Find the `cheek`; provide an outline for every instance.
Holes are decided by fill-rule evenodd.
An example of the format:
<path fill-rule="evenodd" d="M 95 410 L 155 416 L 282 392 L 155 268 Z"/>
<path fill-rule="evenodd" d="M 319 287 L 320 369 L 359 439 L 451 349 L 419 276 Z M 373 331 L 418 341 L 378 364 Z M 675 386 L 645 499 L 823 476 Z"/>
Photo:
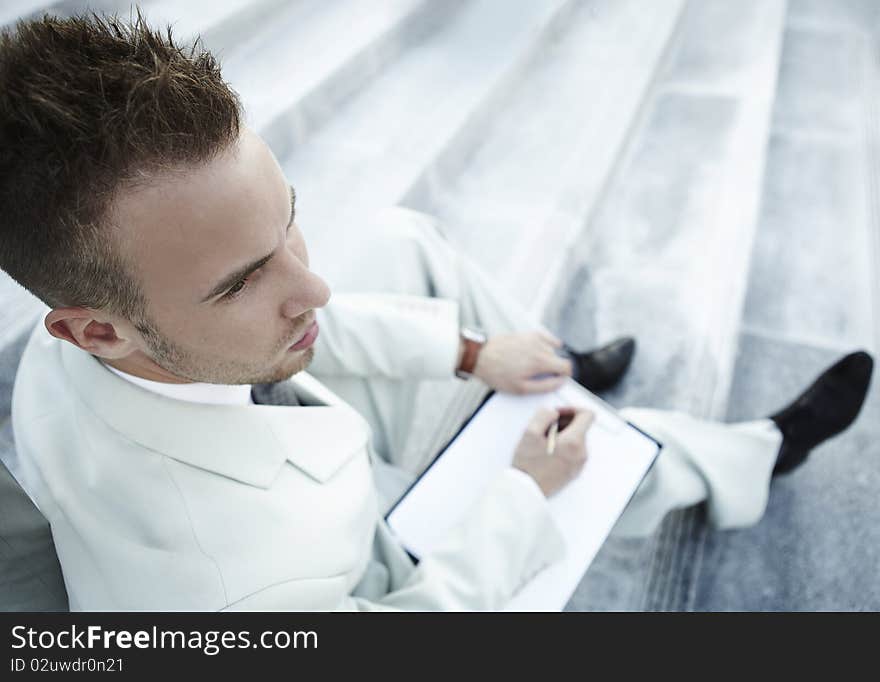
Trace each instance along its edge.
<path fill-rule="evenodd" d="M 235 357 L 248 352 L 258 353 L 277 345 L 279 341 L 278 325 L 266 323 L 270 312 L 268 303 L 255 297 L 251 301 L 243 302 L 234 309 L 219 310 L 211 317 L 210 321 L 203 324 L 199 342 L 195 347 L 203 351 L 225 357 Z"/>

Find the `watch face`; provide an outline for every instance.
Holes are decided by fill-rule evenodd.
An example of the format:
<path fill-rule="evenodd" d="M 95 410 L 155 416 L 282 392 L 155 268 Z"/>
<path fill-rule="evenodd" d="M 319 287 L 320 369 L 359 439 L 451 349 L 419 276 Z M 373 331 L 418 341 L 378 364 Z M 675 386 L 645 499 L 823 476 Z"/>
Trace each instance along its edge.
<path fill-rule="evenodd" d="M 466 327 L 461 328 L 461 335 L 465 338 L 474 342 L 482 344 L 486 343 L 486 335 L 482 331 Z"/>

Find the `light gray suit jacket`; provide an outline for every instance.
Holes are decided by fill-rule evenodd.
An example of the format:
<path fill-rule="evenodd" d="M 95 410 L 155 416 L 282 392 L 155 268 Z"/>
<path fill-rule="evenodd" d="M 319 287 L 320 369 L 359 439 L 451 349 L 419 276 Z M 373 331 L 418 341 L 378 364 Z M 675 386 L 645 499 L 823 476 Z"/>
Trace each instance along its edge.
<path fill-rule="evenodd" d="M 72 610 L 172 610 L 499 609 L 537 572 L 563 555 L 563 545 L 538 486 L 526 475 L 512 468 L 497 479 L 466 521 L 450 534 L 443 547 L 414 566 L 379 514 L 371 470 L 370 430 L 364 419 L 312 376 L 303 372 L 290 379 L 297 394 L 313 406 L 215 406 L 179 401 L 144 390 L 112 373 L 91 355 L 50 336 L 40 322 L 35 328 L 21 361 L 13 396 L 13 423 L 22 482 L 50 523 Z M 336 296 L 323 312 L 322 332 L 329 340 L 316 364 L 327 373 L 448 375 L 454 363 L 458 323 L 456 306 L 446 301 L 391 295 Z"/>

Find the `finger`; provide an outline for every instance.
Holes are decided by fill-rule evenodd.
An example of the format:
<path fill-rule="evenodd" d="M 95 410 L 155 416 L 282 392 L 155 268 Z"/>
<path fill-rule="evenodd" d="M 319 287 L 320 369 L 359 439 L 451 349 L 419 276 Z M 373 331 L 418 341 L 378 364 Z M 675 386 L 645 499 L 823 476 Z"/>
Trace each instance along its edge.
<path fill-rule="evenodd" d="M 545 408 L 539 408 L 531 418 L 527 428 L 528 432 L 534 435 L 539 435 L 542 439 L 552 424 L 558 419 L 559 415 L 556 410 Z"/>
<path fill-rule="evenodd" d="M 520 385 L 521 392 L 526 394 L 551 392 L 558 389 L 564 384 L 567 379 L 565 375 L 549 376 L 543 376 L 539 375 L 539 378 L 531 378 L 523 381 Z"/>
<path fill-rule="evenodd" d="M 588 430 L 595 420 L 595 414 L 591 411 L 583 408 L 579 408 L 574 411 L 574 416 L 569 426 L 559 432 L 558 442 L 582 442 L 586 436 Z"/>
<path fill-rule="evenodd" d="M 573 368 L 571 360 L 559 356 L 554 353 L 550 353 L 542 356 L 539 361 L 540 364 L 539 371 L 544 372 L 568 376 L 572 376 Z"/>
<path fill-rule="evenodd" d="M 528 359 L 519 372 L 521 380 L 530 380 L 551 378 L 560 375 L 569 376 L 565 371 L 566 368 L 555 363 L 548 362 L 546 357 L 536 357 L 529 360 Z"/>
<path fill-rule="evenodd" d="M 546 378 L 557 375 L 571 376 L 573 369 L 571 361 L 566 358 L 558 356 L 554 353 L 550 352 L 539 352 L 530 358 L 527 365 L 530 379 Z"/>
<path fill-rule="evenodd" d="M 568 427 L 571 423 L 578 409 L 571 406 L 561 406 L 557 408 L 559 415 L 559 429 L 560 431 Z"/>
<path fill-rule="evenodd" d="M 562 340 L 561 340 L 552 334 L 544 330 L 539 329 L 537 332 L 538 338 L 548 344 L 553 348 L 560 348 L 563 344 Z"/>

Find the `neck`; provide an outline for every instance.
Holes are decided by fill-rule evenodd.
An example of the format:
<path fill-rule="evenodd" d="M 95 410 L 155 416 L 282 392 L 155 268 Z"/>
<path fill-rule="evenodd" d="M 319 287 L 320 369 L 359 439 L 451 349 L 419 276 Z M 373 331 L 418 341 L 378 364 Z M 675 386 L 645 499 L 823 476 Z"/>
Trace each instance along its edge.
<path fill-rule="evenodd" d="M 194 383 L 191 381 L 177 376 L 161 367 L 148 357 L 138 350 L 128 356 L 118 359 L 98 358 L 105 364 L 133 376 L 162 383 L 177 384 Z"/>

